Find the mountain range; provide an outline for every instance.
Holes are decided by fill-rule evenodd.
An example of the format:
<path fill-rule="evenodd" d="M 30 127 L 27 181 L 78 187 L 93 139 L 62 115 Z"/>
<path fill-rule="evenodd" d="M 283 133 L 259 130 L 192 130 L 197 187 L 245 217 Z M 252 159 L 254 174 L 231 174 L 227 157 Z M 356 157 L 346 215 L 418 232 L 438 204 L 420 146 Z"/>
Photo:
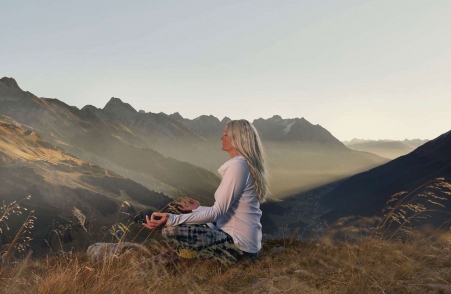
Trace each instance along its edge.
<path fill-rule="evenodd" d="M 80 109 L 66 104 L 56 99 L 40 98 L 28 92 L 22 91 L 15 80 L 11 78 L 1 78 L 0 83 L 0 113 L 9 116 L 20 123 L 31 128 L 50 143 L 60 147 L 84 160 L 98 164 L 117 173 L 130 178 L 154 190 L 176 198 L 186 195 L 200 198 L 207 203 L 212 203 L 212 195 L 219 182 L 216 170 L 228 159 L 227 154 L 221 150 L 220 137 L 229 118 L 218 119 L 210 115 L 201 116 L 192 120 L 184 118 L 178 113 L 170 114 L 137 111 L 129 104 L 118 98 L 111 98 L 103 109 L 88 105 Z M 303 118 L 283 119 L 276 115 L 271 118 L 254 120 L 253 123 L 261 134 L 266 150 L 272 177 L 272 189 L 274 197 L 282 197 L 360 172 L 387 162 L 387 160 L 372 154 L 350 150 L 325 129 L 318 125 L 313 125 Z"/>
<path fill-rule="evenodd" d="M 118 99 L 112 98 L 102 111 L 88 105 L 80 110 L 55 99 L 39 98 L 32 94 L 21 90 L 13 79 L 3 77 L 0 81 L 0 114 L 6 115 L 32 130 L 50 143 L 61 148 L 85 161 L 92 162 L 138 182 L 153 190 L 160 192 L 174 198 L 186 196 L 195 196 L 207 204 L 212 204 L 212 196 L 219 182 L 218 176 L 206 170 L 185 162 L 181 162 L 165 156 L 149 147 L 148 142 L 157 142 L 161 144 L 170 138 L 175 138 L 189 142 L 194 137 L 200 137 L 179 123 L 162 114 L 144 114 L 136 112 L 130 105 L 123 103 Z"/>

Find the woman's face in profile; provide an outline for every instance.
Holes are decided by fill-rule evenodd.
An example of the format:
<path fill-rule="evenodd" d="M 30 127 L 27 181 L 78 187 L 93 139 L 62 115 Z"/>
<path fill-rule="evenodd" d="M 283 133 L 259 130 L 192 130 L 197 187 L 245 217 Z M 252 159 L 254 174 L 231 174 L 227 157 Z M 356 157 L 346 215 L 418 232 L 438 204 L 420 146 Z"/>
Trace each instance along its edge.
<path fill-rule="evenodd" d="M 235 149 L 233 147 L 228 136 L 227 129 L 226 127 L 221 138 L 222 142 L 222 150 L 228 152 Z"/>

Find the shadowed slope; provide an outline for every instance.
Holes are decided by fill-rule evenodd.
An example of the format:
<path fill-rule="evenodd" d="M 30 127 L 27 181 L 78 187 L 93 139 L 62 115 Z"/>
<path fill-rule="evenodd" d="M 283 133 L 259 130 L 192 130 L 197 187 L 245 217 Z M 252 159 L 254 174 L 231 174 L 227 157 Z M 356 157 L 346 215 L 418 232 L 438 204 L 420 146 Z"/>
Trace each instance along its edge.
<path fill-rule="evenodd" d="M 407 155 L 398 158 L 388 163 L 363 173 L 355 175 L 344 181 L 331 192 L 322 199 L 322 204 L 334 209 L 324 217 L 330 220 L 334 220 L 342 216 L 353 215 L 360 215 L 365 216 L 378 215 L 392 194 L 402 191 L 410 191 L 432 179 L 440 177 L 451 177 L 451 131 L 450 131 L 426 143 Z M 450 204 L 451 203 L 445 203 L 449 210 Z"/>

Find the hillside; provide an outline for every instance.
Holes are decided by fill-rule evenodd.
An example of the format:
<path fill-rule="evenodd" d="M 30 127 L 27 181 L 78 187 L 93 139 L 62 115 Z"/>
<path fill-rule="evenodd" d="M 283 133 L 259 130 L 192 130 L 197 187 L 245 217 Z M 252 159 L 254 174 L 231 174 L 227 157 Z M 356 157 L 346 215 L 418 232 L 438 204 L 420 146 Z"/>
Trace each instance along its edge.
<path fill-rule="evenodd" d="M 37 218 L 33 235 L 37 243 L 33 243 L 33 249 L 38 252 L 46 245 L 44 239 L 51 243 L 52 231 L 63 226 L 65 231 L 74 238 L 75 231 L 82 228 L 67 226 L 76 219 L 73 214 L 74 207 L 80 210 L 84 215 L 89 217 L 85 227 L 91 226 L 89 238 L 70 240 L 73 247 L 82 246 L 105 233 L 99 229 L 103 226 L 109 227 L 117 221 L 118 217 L 129 219 L 142 210 L 159 210 L 172 200 L 168 196 L 151 190 L 129 179 L 124 178 L 113 172 L 91 163 L 82 160 L 47 142 L 31 130 L 27 129 L 8 117 L 0 116 L 0 199 L 6 203 L 21 200 L 30 195 L 31 199 L 21 204 L 30 210 L 34 210 Z M 13 232 L 22 221 L 24 216 L 11 219 L 16 223 L 8 223 Z M 2 233 L 2 244 L 6 244 L 8 236 Z M 121 207 L 123 201 L 127 201 L 129 205 Z"/>
<path fill-rule="evenodd" d="M 450 131 L 426 143 L 410 153 L 385 164 L 365 172 L 355 175 L 344 181 L 328 194 L 323 197 L 321 204 L 333 210 L 324 216 L 327 220 L 334 220 L 342 216 L 355 215 L 369 216 L 380 214 L 382 209 L 393 194 L 403 191 L 410 191 L 426 183 L 430 180 L 441 177 L 447 178 L 451 177 L 451 131 Z M 440 223 L 446 215 L 437 216 L 436 222 Z M 445 201 L 446 210 L 450 209 L 451 205 L 450 201 Z"/>

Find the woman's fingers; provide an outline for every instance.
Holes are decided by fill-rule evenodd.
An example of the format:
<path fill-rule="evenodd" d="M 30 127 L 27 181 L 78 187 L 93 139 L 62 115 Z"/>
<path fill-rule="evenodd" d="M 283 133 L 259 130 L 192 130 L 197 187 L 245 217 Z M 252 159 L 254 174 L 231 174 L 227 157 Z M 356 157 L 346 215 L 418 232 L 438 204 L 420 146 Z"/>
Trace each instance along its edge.
<path fill-rule="evenodd" d="M 150 218 L 147 215 L 146 218 L 146 223 L 144 224 L 143 225 L 148 228 L 151 229 L 162 226 L 167 223 L 168 218 L 168 214 L 166 213 L 160 213 L 156 212 L 152 214 Z"/>
<path fill-rule="evenodd" d="M 146 214 L 145 219 L 147 221 L 143 222 L 143 226 L 149 229 L 154 229 L 155 227 L 154 223 L 153 225 L 148 215 L 147 216 Z"/>
<path fill-rule="evenodd" d="M 159 213 L 155 212 L 157 213 L 153 213 L 149 219 L 149 216 L 147 214 L 145 218 L 146 222 L 142 224 L 145 227 L 151 229 L 162 226 L 167 223 L 168 218 L 168 214 L 166 213 Z"/>

